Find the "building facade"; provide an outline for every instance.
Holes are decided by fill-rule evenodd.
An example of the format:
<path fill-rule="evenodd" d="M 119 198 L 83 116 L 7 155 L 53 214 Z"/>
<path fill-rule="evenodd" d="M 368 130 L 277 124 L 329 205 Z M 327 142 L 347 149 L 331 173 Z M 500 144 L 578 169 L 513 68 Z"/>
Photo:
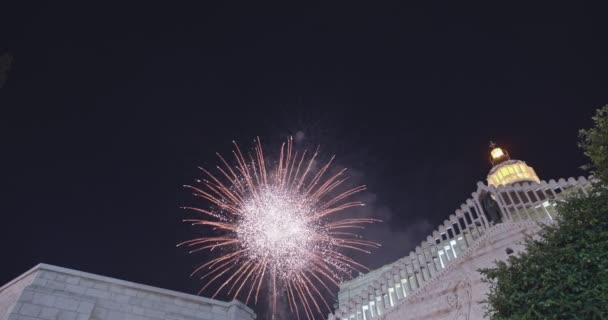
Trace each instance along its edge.
<path fill-rule="evenodd" d="M 252 320 L 257 317 L 252 310 L 239 301 L 225 302 L 139 284 L 64 268 L 43 264 L 39 264 L 22 275 L 0 288 L 0 320 L 143 320 L 147 319 L 164 320 Z"/>
<path fill-rule="evenodd" d="M 541 181 L 531 167 L 518 160 L 511 160 L 506 152 L 496 147 L 491 153 L 493 167 L 488 176 L 488 183 L 478 182 L 476 191 L 407 256 L 380 268 L 341 284 L 336 307 L 334 313 L 328 315 L 328 320 L 411 319 L 429 319 L 470 320 L 483 318 L 485 313 L 483 302 L 489 289 L 488 285 L 482 281 L 478 268 L 492 267 L 497 260 L 505 260 L 510 254 L 516 254 L 524 249 L 522 242 L 528 236 L 533 236 L 539 231 L 538 222 L 551 223 L 556 215 L 555 203 L 571 192 L 588 193 L 592 185 L 585 177 L 545 181 Z"/>

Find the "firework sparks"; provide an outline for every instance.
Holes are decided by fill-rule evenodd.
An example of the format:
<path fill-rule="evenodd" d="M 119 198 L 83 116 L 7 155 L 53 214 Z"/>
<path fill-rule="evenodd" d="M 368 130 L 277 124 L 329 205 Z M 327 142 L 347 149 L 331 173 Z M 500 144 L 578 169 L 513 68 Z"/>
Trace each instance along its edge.
<path fill-rule="evenodd" d="M 246 305 L 251 301 L 257 303 L 263 282 L 268 282 L 274 315 L 278 292 L 286 292 L 290 308 L 297 318 L 313 319 L 316 314 L 323 315 L 323 309 L 332 312 L 321 291 L 334 295 L 328 284 L 338 285 L 342 278 L 354 271 L 361 272 L 368 269 L 343 253 L 344 248 L 365 252 L 380 245 L 363 239 L 354 232 L 366 225 L 380 220 L 361 218 L 344 218 L 340 217 L 345 210 L 364 205 L 358 201 L 350 201 L 350 197 L 366 189 L 364 185 L 340 191 L 346 179 L 345 169 L 335 174 L 328 174 L 333 158 L 316 170 L 318 151 L 311 154 L 295 152 L 291 137 L 281 148 L 276 164 L 267 165 L 259 138 L 253 152 L 244 156 L 236 143 L 234 151 L 235 165 L 231 164 L 218 154 L 222 165 L 217 167 L 216 175 L 201 167 L 206 177 L 195 186 L 185 186 L 193 191 L 194 196 L 204 199 L 212 205 L 208 208 L 184 207 L 204 216 L 203 218 L 185 220 L 195 225 L 202 225 L 214 230 L 214 236 L 193 239 L 179 244 L 190 247 L 192 252 L 219 249 L 221 254 L 196 269 L 193 274 L 199 274 L 207 282 L 199 294 L 213 283 L 219 283 L 213 297 L 224 291 L 234 299 L 238 297 L 244 298 Z"/>

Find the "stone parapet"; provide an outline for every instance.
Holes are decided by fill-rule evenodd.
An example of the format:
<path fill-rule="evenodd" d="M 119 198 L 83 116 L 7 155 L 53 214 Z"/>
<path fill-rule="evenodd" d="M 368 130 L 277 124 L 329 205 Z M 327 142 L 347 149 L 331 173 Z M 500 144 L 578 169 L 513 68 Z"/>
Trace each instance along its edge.
<path fill-rule="evenodd" d="M 40 264 L 21 276 L 0 288 L 0 320 L 151 320 L 252 320 L 256 318 L 255 312 L 239 301 L 225 302 L 102 276 L 44 264 Z"/>

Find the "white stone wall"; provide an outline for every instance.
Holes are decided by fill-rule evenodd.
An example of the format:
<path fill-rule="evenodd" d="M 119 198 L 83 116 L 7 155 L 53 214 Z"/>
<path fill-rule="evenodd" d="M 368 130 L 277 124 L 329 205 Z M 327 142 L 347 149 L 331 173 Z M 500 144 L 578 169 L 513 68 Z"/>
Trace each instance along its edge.
<path fill-rule="evenodd" d="M 0 290 L 0 306 L 7 311 L 0 320 L 126 320 L 253 320 L 256 316 L 251 309 L 238 301 L 224 302 L 177 292 L 62 268 L 42 264 L 29 271 L 23 279 L 30 282 L 16 281 L 8 284 Z"/>
<path fill-rule="evenodd" d="M 31 284 L 34 278 L 34 274 L 27 274 L 17 278 L 6 285 L 0 288 L 0 319 L 6 319 L 7 315 L 11 312 L 16 303 L 25 287 Z"/>
<path fill-rule="evenodd" d="M 506 249 L 510 248 L 516 254 L 524 249 L 522 243 L 527 235 L 535 235 L 538 231 L 538 225 L 533 222 L 520 222 L 518 223 L 506 223 L 493 227 L 475 247 L 471 247 L 466 256 L 456 263 L 452 265 L 441 274 L 413 295 L 401 301 L 392 309 L 378 319 L 391 320 L 427 319 L 432 320 L 469 320 L 484 319 L 485 307 L 481 302 L 487 297 L 488 284 L 481 281 L 481 275 L 477 269 L 494 266 L 494 260 L 506 260 L 507 256 Z"/>
<path fill-rule="evenodd" d="M 514 246 L 519 238 L 510 238 L 509 234 L 498 235 L 494 233 L 521 226 L 536 226 L 537 222 L 550 223 L 558 213 L 555 209 L 555 202 L 559 201 L 572 192 L 587 194 L 593 186 L 585 177 L 543 181 L 536 183 L 516 183 L 497 188 L 478 182 L 476 191 L 457 209 L 408 255 L 392 263 L 351 280 L 341 284 L 336 311 L 327 315 L 329 320 L 344 319 L 366 320 L 380 318 L 399 306 L 400 313 L 405 309 L 400 304 L 434 288 L 432 285 L 441 279 L 447 287 L 443 291 L 449 290 L 450 281 L 455 281 L 452 286 L 456 292 L 462 287 L 477 286 L 479 281 L 468 276 L 462 279 L 446 279 L 448 271 L 458 268 L 462 274 L 467 267 L 475 266 L 474 270 L 483 266 L 491 266 L 488 262 L 507 254 L 502 252 L 488 252 L 481 255 L 489 261 L 471 260 L 472 252 L 478 252 L 480 245 L 485 245 L 490 237 L 496 241 L 503 239 Z M 462 258 L 469 257 L 466 263 Z M 455 292 L 451 299 L 458 295 Z"/>

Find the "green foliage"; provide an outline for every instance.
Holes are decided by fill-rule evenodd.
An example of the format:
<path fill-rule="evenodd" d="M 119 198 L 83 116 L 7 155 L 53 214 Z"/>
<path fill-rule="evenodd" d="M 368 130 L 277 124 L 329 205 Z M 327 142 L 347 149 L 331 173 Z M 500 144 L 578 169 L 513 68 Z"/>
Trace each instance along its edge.
<path fill-rule="evenodd" d="M 497 262 L 496 267 L 480 270 L 485 281 L 489 283 L 490 289 L 486 302 L 488 307 L 487 315 L 493 320 L 556 319 L 608 319 L 608 113 L 608 106 L 598 110 L 594 118 L 595 128 L 580 131 L 580 145 L 593 164 L 590 167 L 599 181 L 589 195 L 575 194 L 568 197 L 565 201 L 558 203 L 557 209 L 559 213 L 556 224 L 542 225 L 538 239 L 527 239 L 526 244 L 526 251 L 520 255 L 511 257 L 505 262 Z"/>
<path fill-rule="evenodd" d="M 593 128 L 586 130 L 580 130 L 579 135 L 580 140 L 578 145 L 584 150 L 584 154 L 590 159 L 592 164 L 583 167 L 592 170 L 594 175 L 605 184 L 608 184 L 608 104 L 602 108 L 598 109 L 594 117 L 592 117 L 595 126 Z"/>
<path fill-rule="evenodd" d="M 480 270 L 490 285 L 490 293 L 487 300 L 488 306 L 488 314 L 492 320 L 547 319 L 608 319 L 608 251 L 608 191 L 594 193 L 588 197 L 577 195 L 558 205 L 559 218 L 556 224 L 543 226 L 540 239 L 526 241 L 527 251 L 504 262 L 498 262 L 496 268 L 484 269 Z"/>

